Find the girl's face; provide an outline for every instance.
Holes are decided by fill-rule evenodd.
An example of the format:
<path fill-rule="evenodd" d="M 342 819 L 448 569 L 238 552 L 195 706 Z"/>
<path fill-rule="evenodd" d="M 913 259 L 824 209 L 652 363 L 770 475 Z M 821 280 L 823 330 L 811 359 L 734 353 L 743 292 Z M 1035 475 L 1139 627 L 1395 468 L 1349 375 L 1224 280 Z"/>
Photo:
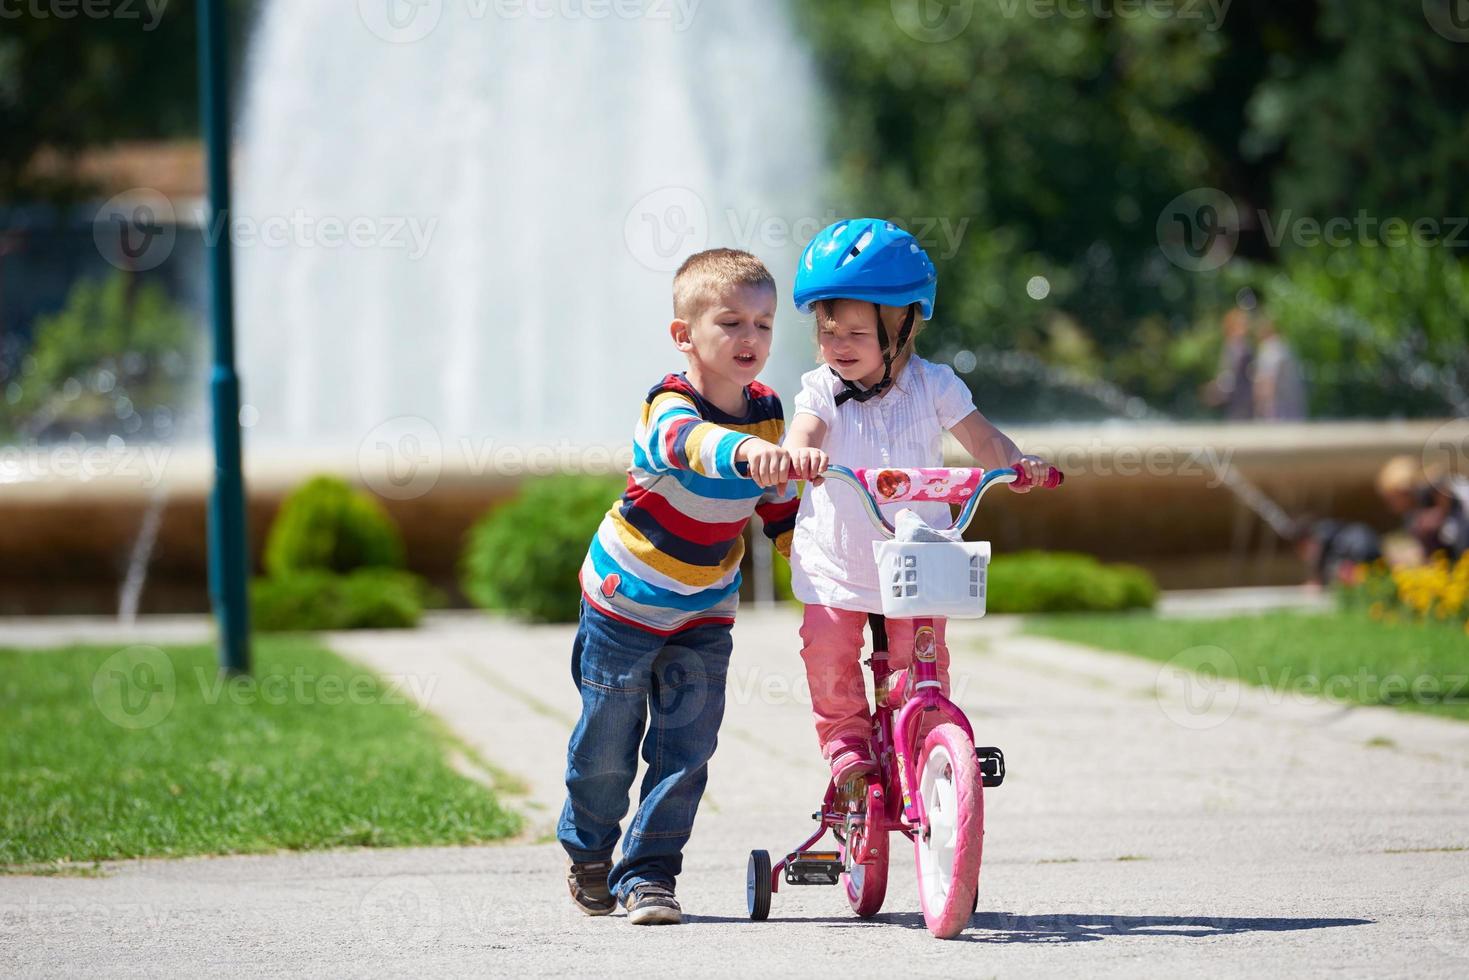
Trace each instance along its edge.
<path fill-rule="evenodd" d="M 857 382 L 869 387 L 881 380 L 884 371 L 883 354 L 877 331 L 877 316 L 874 306 L 867 302 L 839 298 L 830 305 L 831 317 L 818 316 L 818 344 L 823 361 L 846 380 Z M 890 343 L 897 337 L 890 329 L 889 334 Z"/>

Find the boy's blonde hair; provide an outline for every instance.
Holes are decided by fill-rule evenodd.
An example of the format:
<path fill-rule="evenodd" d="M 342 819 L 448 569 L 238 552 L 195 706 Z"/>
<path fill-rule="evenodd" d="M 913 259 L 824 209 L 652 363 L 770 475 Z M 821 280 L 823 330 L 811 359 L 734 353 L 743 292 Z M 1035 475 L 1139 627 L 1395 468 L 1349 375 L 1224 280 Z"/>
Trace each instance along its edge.
<path fill-rule="evenodd" d="M 715 248 L 693 254 L 684 262 L 675 275 L 673 283 L 674 316 L 678 319 L 691 323 L 733 288 L 743 286 L 765 287 L 777 294 L 776 282 L 764 264 L 755 256 L 745 251 L 725 248 Z"/>
<path fill-rule="evenodd" d="M 1395 493 L 1404 494 L 1413 493 L 1427 481 L 1419 460 L 1411 456 L 1402 455 L 1391 458 L 1381 469 L 1376 479 L 1376 486 L 1379 493 L 1384 496 Z"/>

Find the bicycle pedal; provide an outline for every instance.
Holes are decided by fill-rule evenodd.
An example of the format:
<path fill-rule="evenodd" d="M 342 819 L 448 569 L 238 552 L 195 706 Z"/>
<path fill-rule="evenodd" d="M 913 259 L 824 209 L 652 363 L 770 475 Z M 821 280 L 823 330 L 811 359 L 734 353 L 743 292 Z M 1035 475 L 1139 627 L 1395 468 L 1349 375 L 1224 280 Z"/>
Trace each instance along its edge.
<path fill-rule="evenodd" d="M 1004 753 L 997 747 L 989 746 L 987 747 L 976 747 L 976 755 L 980 768 L 983 786 L 987 788 L 998 787 L 1003 783 L 1006 771 Z"/>
<path fill-rule="evenodd" d="M 788 856 L 785 871 L 785 880 L 789 885 L 834 885 L 845 870 L 840 853 L 835 851 L 809 851 L 792 853 Z"/>

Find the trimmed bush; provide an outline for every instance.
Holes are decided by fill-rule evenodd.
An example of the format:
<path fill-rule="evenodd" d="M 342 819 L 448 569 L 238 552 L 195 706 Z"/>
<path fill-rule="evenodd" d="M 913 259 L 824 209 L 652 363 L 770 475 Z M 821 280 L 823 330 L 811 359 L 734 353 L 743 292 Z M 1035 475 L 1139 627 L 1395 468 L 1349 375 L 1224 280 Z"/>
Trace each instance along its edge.
<path fill-rule="evenodd" d="M 1157 584 L 1146 571 L 1131 565 L 1105 565 L 1090 556 L 1072 553 L 1022 552 L 994 557 L 989 568 L 987 610 L 992 613 L 1104 612 L 1151 608 L 1157 600 Z"/>
<path fill-rule="evenodd" d="M 530 481 L 515 499 L 490 511 L 471 528 L 461 560 L 461 585 L 465 594 L 481 608 L 512 613 L 534 621 L 573 622 L 578 617 L 580 598 L 578 573 L 590 541 L 603 517 L 618 498 L 622 483 L 604 478 L 558 476 Z"/>
<path fill-rule="evenodd" d="M 367 567 L 401 568 L 404 562 L 404 550 L 401 535 L 389 516 L 374 499 L 334 476 L 317 476 L 293 491 L 283 504 L 267 539 L 264 562 L 267 574 L 280 579 L 300 572 L 315 571 L 343 573 Z"/>
<path fill-rule="evenodd" d="M 325 630 L 410 628 L 417 625 L 422 613 L 425 584 L 416 576 L 407 572 L 389 569 L 371 568 L 340 575 L 319 571 L 304 571 L 271 578 L 256 579 L 251 587 L 252 625 L 264 632 Z"/>

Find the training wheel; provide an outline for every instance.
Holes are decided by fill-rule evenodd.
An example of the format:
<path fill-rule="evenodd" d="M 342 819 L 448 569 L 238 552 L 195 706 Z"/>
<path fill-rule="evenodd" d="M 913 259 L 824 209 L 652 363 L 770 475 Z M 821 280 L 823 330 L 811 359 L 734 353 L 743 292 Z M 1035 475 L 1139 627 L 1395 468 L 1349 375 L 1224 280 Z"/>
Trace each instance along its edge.
<path fill-rule="evenodd" d="M 747 869 L 747 904 L 750 920 L 761 921 L 768 919 L 771 901 L 772 867 L 769 853 L 764 850 L 753 850 L 750 854 Z"/>

